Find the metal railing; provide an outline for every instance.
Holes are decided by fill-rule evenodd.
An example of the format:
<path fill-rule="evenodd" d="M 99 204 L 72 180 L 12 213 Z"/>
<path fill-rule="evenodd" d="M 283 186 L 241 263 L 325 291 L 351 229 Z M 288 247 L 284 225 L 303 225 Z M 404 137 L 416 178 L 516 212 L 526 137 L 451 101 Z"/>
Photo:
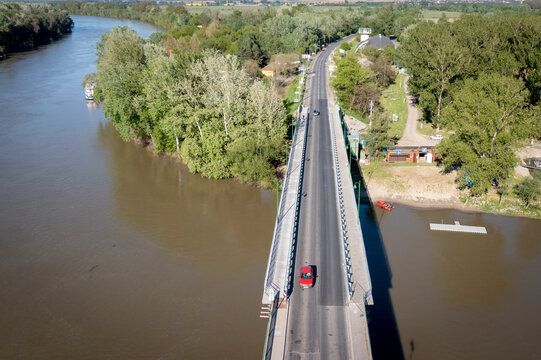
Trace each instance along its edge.
<path fill-rule="evenodd" d="M 351 266 L 350 249 L 348 237 L 347 226 L 345 211 L 342 182 L 340 172 L 336 139 L 336 135 L 334 129 L 332 117 L 332 113 L 329 119 L 330 123 L 332 146 L 334 168 L 337 187 L 336 188 L 336 197 L 338 200 L 338 207 L 340 216 L 341 230 L 341 235 L 343 243 L 346 271 L 346 275 L 349 300 L 352 300 L 354 291 L 353 284 Z"/>
<path fill-rule="evenodd" d="M 270 254 L 265 275 L 264 292 L 270 299 L 274 298 L 280 290 L 280 286 L 272 281 L 274 275 L 279 237 L 282 230 L 280 223 L 284 215 L 283 212 L 284 197 L 286 196 L 289 185 L 289 180 L 290 170 L 289 165 L 295 155 L 295 143 L 297 145 L 299 128 L 304 127 L 305 133 L 302 151 L 302 157 L 299 181 L 299 185 L 297 191 L 295 209 L 295 215 L 292 227 L 289 244 L 288 269 L 284 282 L 284 294 L 289 294 L 291 279 L 293 253 L 292 250 L 293 246 L 296 241 L 296 237 L 298 226 L 298 219 L 300 204 L 300 194 L 302 187 L 306 142 L 306 119 L 301 121 L 302 103 L 304 96 L 304 91 L 306 87 L 306 71 L 303 75 L 303 85 L 300 97 L 299 109 L 297 117 L 291 150 L 286 165 L 286 173 L 282 190 L 278 207 L 278 213 L 276 218 Z"/>
<path fill-rule="evenodd" d="M 304 176 L 304 170 L 306 150 L 307 134 L 307 123 L 308 119 L 298 120 L 298 125 L 295 134 L 297 134 L 297 130 L 301 125 L 304 129 L 304 135 L 301 158 L 299 179 L 296 196 L 295 211 L 294 220 L 292 226 L 288 252 L 289 256 L 288 265 L 288 270 L 286 274 L 284 286 L 284 293 L 287 297 L 291 294 L 294 274 L 293 275 L 294 261 L 295 258 L 293 249 L 297 241 L 300 206 L 300 202 L 302 194 L 302 187 Z M 299 119 L 300 117 L 300 111 L 299 113 Z"/>
<path fill-rule="evenodd" d="M 264 344 L 263 360 L 270 359 L 272 355 L 272 351 L 274 335 L 275 325 L 276 327 L 277 312 L 280 304 L 280 300 L 277 292 L 276 293 L 270 309 L 269 316 L 269 320 L 267 326 L 265 345 Z"/>

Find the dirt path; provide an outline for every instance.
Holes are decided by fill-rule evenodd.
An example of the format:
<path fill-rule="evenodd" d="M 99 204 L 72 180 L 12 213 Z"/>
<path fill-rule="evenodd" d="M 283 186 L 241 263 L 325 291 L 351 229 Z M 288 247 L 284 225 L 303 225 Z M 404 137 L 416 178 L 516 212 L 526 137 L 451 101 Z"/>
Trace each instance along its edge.
<path fill-rule="evenodd" d="M 404 89 L 407 95 L 408 105 L 408 116 L 406 126 L 402 137 L 399 141 L 397 145 L 400 146 L 432 146 L 437 144 L 440 142 L 437 140 L 432 140 L 427 136 L 421 134 L 417 132 L 417 124 L 419 117 L 419 110 L 413 104 L 414 99 L 408 92 L 407 81 L 408 83 L 409 76 L 407 76 L 404 82 Z"/>

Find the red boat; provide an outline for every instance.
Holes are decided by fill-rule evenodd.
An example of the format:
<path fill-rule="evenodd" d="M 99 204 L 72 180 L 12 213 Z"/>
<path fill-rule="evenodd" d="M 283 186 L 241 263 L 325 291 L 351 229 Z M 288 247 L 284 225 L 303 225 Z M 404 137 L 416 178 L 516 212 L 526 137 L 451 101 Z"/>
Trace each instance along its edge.
<path fill-rule="evenodd" d="M 377 205 L 384 209 L 388 211 L 392 211 L 395 207 L 395 206 L 386 202 L 382 201 L 377 201 Z"/>

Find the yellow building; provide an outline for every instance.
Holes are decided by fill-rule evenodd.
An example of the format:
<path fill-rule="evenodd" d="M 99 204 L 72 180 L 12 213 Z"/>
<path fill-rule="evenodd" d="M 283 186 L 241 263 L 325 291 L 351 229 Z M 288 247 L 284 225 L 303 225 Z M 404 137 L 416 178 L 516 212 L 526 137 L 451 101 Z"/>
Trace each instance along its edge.
<path fill-rule="evenodd" d="M 276 75 L 276 71 L 274 65 L 272 64 L 268 64 L 268 65 L 261 69 L 262 74 L 267 77 L 273 77 Z"/>

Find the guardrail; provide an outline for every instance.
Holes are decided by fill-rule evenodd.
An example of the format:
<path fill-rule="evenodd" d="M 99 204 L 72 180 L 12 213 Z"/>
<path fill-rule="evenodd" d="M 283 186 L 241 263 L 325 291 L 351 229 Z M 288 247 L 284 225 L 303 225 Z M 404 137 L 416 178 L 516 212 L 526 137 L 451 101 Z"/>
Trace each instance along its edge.
<path fill-rule="evenodd" d="M 332 113 L 329 118 L 331 134 L 334 169 L 337 186 L 336 189 L 336 196 L 338 200 L 338 204 L 340 216 L 341 228 L 341 234 L 343 243 L 345 260 L 348 291 L 349 300 L 352 299 L 354 292 L 351 268 L 351 262 L 346 220 L 342 183 L 339 165 L 335 130 L 332 121 Z"/>
<path fill-rule="evenodd" d="M 284 281 L 284 294 L 289 296 L 291 289 L 292 268 L 293 266 L 292 261 L 294 258 L 292 250 L 296 240 L 298 225 L 298 220 L 300 205 L 300 194 L 302 186 L 305 153 L 306 147 L 306 123 L 307 119 L 301 119 L 302 103 L 304 96 L 304 91 L 306 87 L 306 72 L 304 72 L 302 78 L 303 84 L 299 102 L 299 107 L 293 139 L 293 145 L 297 144 L 299 127 L 304 125 L 305 133 L 304 142 L 302 152 L 301 170 L 297 192 L 295 210 L 295 215 L 292 227 L 289 244 L 289 251 L 288 270 Z M 264 292 L 270 299 L 274 298 L 280 290 L 280 286 L 272 281 L 275 269 L 276 257 L 279 236 L 282 229 L 279 224 L 283 216 L 282 211 L 283 211 L 284 197 L 287 192 L 289 185 L 289 164 L 295 155 L 295 146 L 292 146 L 286 166 L 286 174 L 278 208 L 278 213 L 276 218 L 270 255 L 265 276 L 265 285 Z"/>
<path fill-rule="evenodd" d="M 307 118 L 300 121 L 301 110 L 299 111 L 299 119 L 295 134 L 297 134 L 297 129 L 299 128 L 299 124 L 304 127 L 304 135 L 301 158 L 300 168 L 300 172 L 296 196 L 295 211 L 294 220 L 292 226 L 288 254 L 289 254 L 288 269 L 285 280 L 284 293 L 288 298 L 292 291 L 294 274 L 293 273 L 295 254 L 293 248 L 297 241 L 300 206 L 300 202 L 302 194 L 302 187 L 304 176 L 304 168 L 306 151 L 307 133 L 307 124 L 308 120 Z M 302 106 L 298 109 L 302 110 Z"/>
<path fill-rule="evenodd" d="M 264 344 L 263 360 L 271 359 L 274 335 L 274 332 L 276 324 L 277 312 L 280 304 L 280 300 L 277 292 L 274 297 L 274 301 L 271 304 L 269 320 L 267 326 L 265 345 Z"/>

